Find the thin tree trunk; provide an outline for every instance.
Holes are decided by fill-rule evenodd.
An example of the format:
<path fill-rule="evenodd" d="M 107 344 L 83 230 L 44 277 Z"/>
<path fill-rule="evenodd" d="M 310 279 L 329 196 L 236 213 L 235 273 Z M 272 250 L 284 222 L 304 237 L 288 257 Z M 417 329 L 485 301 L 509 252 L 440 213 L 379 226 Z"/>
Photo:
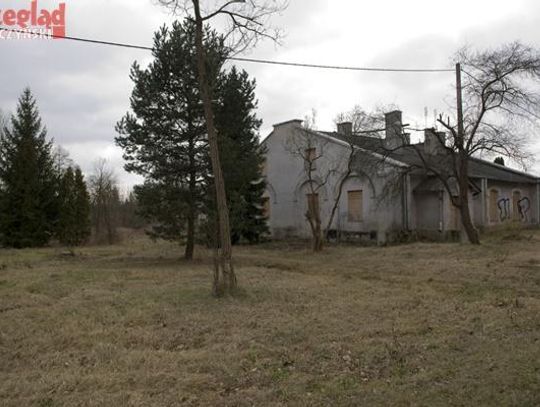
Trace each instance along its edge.
<path fill-rule="evenodd" d="M 316 219 L 315 222 L 315 226 L 313 244 L 313 249 L 315 252 L 319 252 L 323 250 L 323 237 L 321 227 L 321 223 L 320 219 Z"/>
<path fill-rule="evenodd" d="M 344 185 L 348 178 L 352 172 L 352 161 L 354 157 L 354 148 L 351 144 L 351 151 L 349 157 L 348 156 L 347 168 L 346 172 L 340 181 L 337 195 L 335 199 L 327 225 L 324 231 L 324 237 L 328 242 L 329 236 L 329 232 L 331 227 L 341 199 L 342 194 Z"/>
<path fill-rule="evenodd" d="M 190 175 L 189 182 L 189 203 L 186 244 L 184 258 L 187 260 L 192 260 L 194 255 L 195 227 L 196 208 L 195 207 L 196 180 L 194 149 L 193 141 L 190 141 L 189 146 Z"/>
<path fill-rule="evenodd" d="M 323 237 L 321 227 L 321 222 L 319 213 L 314 215 L 308 210 L 306 217 L 309 223 L 312 234 L 312 250 L 315 252 L 319 252 L 323 250 Z"/>
<path fill-rule="evenodd" d="M 232 250 L 229 217 L 224 181 L 220 161 L 217 134 L 214 124 L 214 117 L 212 104 L 211 91 L 206 73 L 206 69 L 205 52 L 203 44 L 203 24 L 198 0 L 192 0 L 194 7 L 196 27 L 195 38 L 200 92 L 203 103 L 208 135 L 208 141 L 216 194 L 216 204 L 218 217 L 219 233 L 219 246 L 215 253 L 213 295 L 218 296 L 232 293 L 237 287 L 237 282 L 232 262 Z"/>
<path fill-rule="evenodd" d="M 96 243 L 97 242 L 99 242 L 101 233 L 101 216 L 102 218 L 101 211 L 101 204 L 98 197 L 94 204 L 95 206 L 94 220 L 95 234 Z"/>
<path fill-rule="evenodd" d="M 195 228 L 194 211 L 190 206 L 188 217 L 187 231 L 186 244 L 184 256 L 185 260 L 192 260 L 194 253 L 194 244 Z"/>

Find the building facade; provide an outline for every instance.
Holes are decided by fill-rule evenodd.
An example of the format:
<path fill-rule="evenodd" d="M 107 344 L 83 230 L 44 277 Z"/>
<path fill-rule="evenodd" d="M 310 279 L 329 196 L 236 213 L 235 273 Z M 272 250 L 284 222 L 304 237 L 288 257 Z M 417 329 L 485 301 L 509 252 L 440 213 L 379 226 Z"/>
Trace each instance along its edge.
<path fill-rule="evenodd" d="M 399 239 L 404 235 L 413 234 L 438 239 L 456 238 L 461 228 L 460 212 L 452 203 L 451 195 L 455 194 L 455 181 L 449 179 L 446 185 L 427 171 L 423 161 L 443 162 L 448 155 L 440 142 L 445 135 L 432 129 L 426 129 L 423 143 L 411 144 L 402 124 L 401 111 L 386 113 L 384 138 L 353 134 L 351 123 L 341 123 L 334 133 L 303 128 L 301 120 L 293 120 L 274 125 L 273 131 L 262 143 L 266 151 L 265 173 L 267 184 L 265 195 L 265 206 L 272 238 L 311 237 L 310 225 L 306 217 L 310 210 L 319 210 L 322 227 L 334 235 L 345 236 L 382 243 Z M 481 159 L 471 158 L 469 166 L 470 185 L 468 194 L 473 223 L 480 229 L 510 222 L 537 225 L 539 220 L 540 182 L 538 177 Z"/>

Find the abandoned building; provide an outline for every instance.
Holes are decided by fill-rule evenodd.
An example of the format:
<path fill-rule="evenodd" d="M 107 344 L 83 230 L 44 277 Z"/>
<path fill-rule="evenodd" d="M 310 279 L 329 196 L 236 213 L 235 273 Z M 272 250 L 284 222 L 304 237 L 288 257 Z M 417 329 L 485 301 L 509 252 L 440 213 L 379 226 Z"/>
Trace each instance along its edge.
<path fill-rule="evenodd" d="M 423 142 L 411 145 L 402 123 L 402 112 L 394 111 L 385 115 L 384 137 L 353 134 L 351 123 L 340 123 L 333 132 L 306 129 L 300 120 L 292 120 L 274 125 L 273 131 L 263 142 L 266 152 L 265 173 L 267 184 L 265 195 L 265 209 L 271 233 L 274 238 L 295 237 L 309 237 L 311 233 L 306 214 L 311 210 L 319 210 L 322 227 L 337 235 L 375 240 L 381 243 L 399 238 L 404 234 L 440 239 L 454 238 L 459 235 L 461 224 L 459 210 L 450 202 L 453 191 L 450 179 L 446 186 L 423 166 L 422 160 L 442 161 L 441 141 L 445 134 L 432 129 L 425 129 Z M 537 224 L 540 218 L 540 181 L 538 177 L 478 158 L 471 158 L 469 165 L 469 202 L 472 221 L 480 229 L 508 222 L 519 222 L 532 225 Z M 380 151 L 392 151 L 386 155 Z"/>

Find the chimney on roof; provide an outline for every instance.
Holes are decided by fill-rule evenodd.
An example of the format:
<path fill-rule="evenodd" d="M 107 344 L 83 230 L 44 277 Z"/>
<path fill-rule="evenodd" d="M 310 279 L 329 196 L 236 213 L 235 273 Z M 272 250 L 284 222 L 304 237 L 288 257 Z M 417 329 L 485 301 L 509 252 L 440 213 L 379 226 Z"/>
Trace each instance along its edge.
<path fill-rule="evenodd" d="M 444 132 L 436 131 L 432 128 L 426 128 L 424 131 L 424 150 L 426 154 L 434 155 L 443 154 L 445 150 L 446 133 Z"/>
<path fill-rule="evenodd" d="M 352 134 L 352 122 L 342 122 L 337 124 L 337 133 L 348 136 L 351 136 Z"/>
<path fill-rule="evenodd" d="M 409 135 L 403 132 L 402 111 L 396 110 L 386 113 L 385 114 L 385 147 L 388 149 L 395 149 L 406 144 L 410 143 Z"/>

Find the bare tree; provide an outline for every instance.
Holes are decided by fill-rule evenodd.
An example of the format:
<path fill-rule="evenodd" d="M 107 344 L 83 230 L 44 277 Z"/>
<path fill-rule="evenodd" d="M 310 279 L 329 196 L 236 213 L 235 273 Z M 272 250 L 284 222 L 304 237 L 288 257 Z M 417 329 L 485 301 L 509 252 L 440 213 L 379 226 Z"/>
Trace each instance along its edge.
<path fill-rule="evenodd" d="M 440 152 L 437 158 L 426 154 L 426 150 L 410 142 L 404 133 L 404 144 L 386 151 L 387 155 L 405 148 L 414 150 L 419 160 L 418 166 L 439 179 L 451 198 L 452 204 L 459 209 L 464 232 L 469 242 L 473 244 L 480 244 L 479 234 L 471 219 L 469 199 L 469 163 L 472 158 L 483 154 L 500 155 L 522 164 L 528 160 L 527 144 L 531 135 L 530 128 L 537 125 L 539 119 L 540 97 L 532 90 L 532 86 L 540 80 L 540 55 L 539 51 L 516 41 L 493 50 L 475 51 L 468 48 L 461 49 L 456 55 L 457 110 L 455 115 L 439 116 L 438 122 L 447 132 L 433 132 Z"/>
<path fill-rule="evenodd" d="M 312 248 L 314 252 L 323 251 L 324 239 L 328 240 L 330 231 L 338 208 L 344 186 L 346 181 L 353 171 L 353 163 L 359 150 L 352 144 L 352 140 L 346 141 L 342 140 L 342 144 L 337 148 L 332 148 L 335 142 L 327 136 L 317 133 L 314 129 L 316 115 L 314 111 L 311 117 L 306 117 L 302 126 L 285 141 L 285 149 L 292 155 L 303 162 L 304 173 L 307 190 L 307 209 L 304 215 L 310 227 L 312 239 Z M 325 222 L 319 203 L 319 194 L 328 186 L 333 193 L 334 189 L 331 184 L 337 180 L 337 188 L 332 196 L 332 204 L 329 216 Z"/>
<path fill-rule="evenodd" d="M 69 153 L 66 149 L 59 145 L 54 147 L 53 153 L 53 157 L 55 165 L 55 170 L 60 174 L 64 172 L 67 168 L 71 167 L 75 167 L 74 161 L 70 158 Z"/>
<path fill-rule="evenodd" d="M 384 112 L 393 110 L 397 110 L 397 106 L 391 105 L 377 107 L 374 111 L 368 112 L 358 105 L 355 105 L 350 111 L 339 113 L 334 120 L 335 124 L 349 122 L 352 124 L 352 134 L 357 135 L 368 135 L 372 137 L 379 137 L 380 132 L 385 130 Z"/>
<path fill-rule="evenodd" d="M 207 61 L 203 38 L 204 34 L 204 25 L 215 19 L 223 19 L 226 26 L 224 37 L 228 43 L 231 54 L 237 54 L 256 44 L 259 39 L 268 38 L 277 41 L 280 33 L 267 24 L 271 15 L 283 9 L 284 5 L 272 0 L 230 0 L 203 2 L 199 0 L 159 0 L 161 4 L 169 7 L 177 14 L 181 14 L 195 22 L 196 34 L 195 38 L 199 88 L 203 103 L 208 136 L 208 142 L 216 192 L 216 203 L 218 220 L 219 244 L 215 252 L 213 287 L 213 295 L 218 296 L 234 292 L 237 287 L 237 281 L 232 260 L 232 250 L 230 230 L 229 213 L 222 170 L 219 155 L 218 136 L 214 123 L 214 113 L 212 104 L 213 90 L 207 76 Z"/>
<path fill-rule="evenodd" d="M 444 121 L 442 117 L 438 121 L 450 132 L 451 146 L 457 154 L 457 162 L 453 163 L 456 177 L 458 181 L 459 195 L 451 200 L 460 210 L 463 226 L 470 242 L 474 244 L 480 243 L 478 233 L 471 221 L 468 198 L 469 179 L 468 174 L 469 157 L 483 153 L 499 154 L 517 162 L 524 163 L 528 156 L 526 145 L 530 135 L 527 131 L 527 124 L 535 125 L 539 117 L 540 99 L 537 93 L 532 91 L 530 85 L 540 79 L 540 51 L 517 42 L 501 47 L 495 50 L 479 51 L 472 51 L 466 48 L 458 52 L 457 59 L 462 66 L 465 76 L 462 87 L 464 98 L 462 120 L 459 120 L 459 104 L 457 125 L 451 125 L 449 120 Z M 458 75 L 460 67 L 458 63 Z"/>
<path fill-rule="evenodd" d="M 97 242 L 101 242 L 105 241 L 109 244 L 114 243 L 117 239 L 117 230 L 118 216 L 117 211 L 120 200 L 118 187 L 115 174 L 105 159 L 100 159 L 95 162 L 93 173 L 89 179 L 89 185 L 92 207 L 92 218 L 95 236 Z"/>

